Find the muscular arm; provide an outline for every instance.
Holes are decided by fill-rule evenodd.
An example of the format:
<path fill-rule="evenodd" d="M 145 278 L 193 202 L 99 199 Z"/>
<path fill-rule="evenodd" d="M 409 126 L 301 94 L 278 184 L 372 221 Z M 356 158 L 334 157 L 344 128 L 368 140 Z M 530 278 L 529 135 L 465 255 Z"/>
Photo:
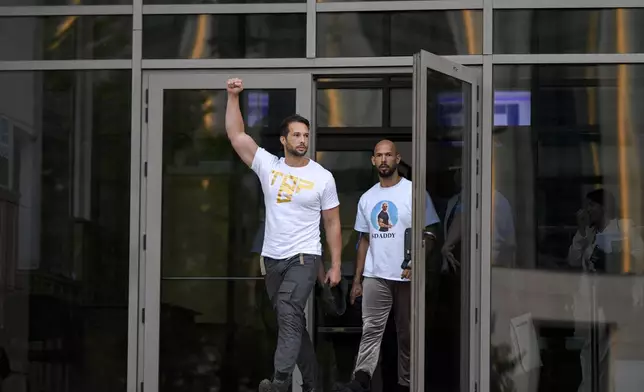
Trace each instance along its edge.
<path fill-rule="evenodd" d="M 339 207 L 335 207 L 328 210 L 323 210 L 322 215 L 326 238 L 331 253 L 332 267 L 340 268 L 341 260 L 341 249 L 342 245 L 341 230 Z"/>
<path fill-rule="evenodd" d="M 360 283 L 364 270 L 366 259 L 366 255 L 368 250 L 369 244 L 369 233 L 361 233 L 361 237 L 358 246 L 357 252 L 356 269 L 354 278 L 354 282 Z"/>
<path fill-rule="evenodd" d="M 258 148 L 256 142 L 244 131 L 244 124 L 240 108 L 239 99 L 239 93 L 236 94 L 229 91 L 226 111 L 225 124 L 227 135 L 235 151 L 246 165 L 251 166 Z"/>

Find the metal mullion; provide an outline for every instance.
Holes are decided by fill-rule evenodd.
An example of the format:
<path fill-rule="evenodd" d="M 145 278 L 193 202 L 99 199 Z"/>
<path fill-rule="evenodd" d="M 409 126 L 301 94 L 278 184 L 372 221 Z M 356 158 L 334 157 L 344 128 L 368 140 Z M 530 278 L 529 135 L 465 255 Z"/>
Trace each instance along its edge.
<path fill-rule="evenodd" d="M 483 21 L 483 54 L 486 55 L 493 54 L 493 47 L 494 35 L 493 24 L 494 20 L 493 15 L 494 0 L 484 0 Z"/>
<path fill-rule="evenodd" d="M 490 386 L 491 302 L 491 224 L 492 216 L 491 212 L 492 202 L 492 173 L 494 169 L 492 165 L 492 138 L 494 103 L 493 71 L 492 56 L 484 56 L 483 73 L 481 91 L 482 111 L 481 138 L 480 142 L 481 150 L 481 173 L 480 177 L 481 185 L 481 206 L 480 213 L 481 225 L 479 279 L 480 277 L 479 322 L 479 392 L 490 392 Z"/>
<path fill-rule="evenodd" d="M 358 68 L 393 67 L 412 67 L 412 56 L 393 56 L 391 57 L 359 57 L 317 58 L 313 59 L 299 58 L 289 58 L 279 59 L 275 58 L 255 59 L 143 59 L 143 69 L 232 69 L 249 68 L 253 70 L 271 68 L 291 69 L 296 68 L 357 68 L 351 73 L 365 73 Z M 482 55 L 468 55 L 466 56 L 440 56 L 454 62 L 465 65 L 482 65 Z"/>
<path fill-rule="evenodd" d="M 76 16 L 81 15 L 133 15 L 133 5 L 72 5 L 64 6 L 60 6 L 4 6 L 0 7 L 0 17 L 39 16 L 61 16 L 72 15 Z"/>
<path fill-rule="evenodd" d="M 381 89 L 388 88 L 392 89 L 401 88 L 412 88 L 412 80 L 405 81 L 401 80 L 392 81 L 390 77 L 399 76 L 407 76 L 404 74 L 397 75 L 385 74 L 382 75 L 366 75 L 367 78 L 378 78 L 382 79 L 381 81 L 367 80 L 358 80 L 354 81 L 350 80 L 326 81 L 317 81 L 318 85 L 318 90 L 329 89 L 340 89 L 363 88 Z M 347 78 L 343 75 L 324 75 L 324 78 L 332 78 L 336 77 L 341 78 Z M 362 75 L 356 74 L 357 79 L 363 76 Z"/>
<path fill-rule="evenodd" d="M 409 1 L 371 1 L 349 2 L 333 2 L 317 3 L 316 8 L 318 12 L 328 13 L 331 12 L 370 12 L 393 11 L 453 10 L 472 9 L 483 9 L 483 0 L 447 0 L 425 1 L 411 0 Z"/>
<path fill-rule="evenodd" d="M 306 57 L 311 59 L 316 57 L 317 49 L 317 21 L 316 8 L 317 0 L 307 0 L 306 5 L 307 20 L 306 23 Z"/>
<path fill-rule="evenodd" d="M 142 308 L 141 276 L 144 272 L 141 267 L 143 257 L 141 248 L 142 230 L 141 224 L 142 210 L 145 206 L 141 202 L 143 195 L 142 191 L 144 174 L 141 169 L 143 160 L 142 151 L 142 132 L 143 84 L 141 64 L 142 44 L 141 17 L 140 13 L 142 0 L 133 0 L 133 12 L 131 78 L 131 110 L 130 203 L 129 276 L 128 312 L 128 343 L 126 392 L 137 392 L 139 386 L 143 379 L 141 362 L 143 350 L 141 350 L 143 341 Z"/>
<path fill-rule="evenodd" d="M 493 64 L 584 64 L 613 64 L 636 63 L 644 63 L 644 54 L 640 53 L 632 54 L 496 54 L 491 56 Z"/>
<path fill-rule="evenodd" d="M 493 0 L 493 9 L 558 9 L 597 8 L 602 9 L 611 8 L 644 8 L 644 3 L 640 0 L 614 0 L 610 2 L 603 0 L 541 0 L 537 1 L 531 0 Z"/>
<path fill-rule="evenodd" d="M 347 81 L 347 82 L 338 81 L 336 82 L 319 82 L 317 90 L 341 89 L 345 90 L 360 89 L 371 89 L 375 90 L 380 89 L 384 89 L 385 86 L 376 82 L 360 81 L 351 82 Z"/>
<path fill-rule="evenodd" d="M 121 60 L 40 60 L 0 61 L 0 71 L 25 71 L 48 70 L 98 70 L 121 69 L 132 69 L 132 60 L 127 59 Z"/>
<path fill-rule="evenodd" d="M 143 15 L 157 15 L 198 14 L 260 14 L 283 13 L 307 13 L 307 3 L 277 3 L 275 4 L 181 4 L 159 5 L 143 5 Z"/>

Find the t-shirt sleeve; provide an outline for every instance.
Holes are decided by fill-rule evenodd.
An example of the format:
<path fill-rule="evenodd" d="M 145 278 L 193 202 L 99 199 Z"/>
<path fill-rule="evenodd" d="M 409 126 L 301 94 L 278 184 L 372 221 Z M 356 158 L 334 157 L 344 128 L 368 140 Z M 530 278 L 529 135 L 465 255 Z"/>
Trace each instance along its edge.
<path fill-rule="evenodd" d="M 361 233 L 369 233 L 369 222 L 368 218 L 365 213 L 365 202 L 363 198 L 361 198 L 358 205 L 355 222 L 354 229 L 355 230 Z"/>
<path fill-rule="evenodd" d="M 258 175 L 270 172 L 274 166 L 278 162 L 278 158 L 264 149 L 259 146 L 255 155 L 251 165 L 251 169 Z"/>
<path fill-rule="evenodd" d="M 436 211 L 432 200 L 428 192 L 426 192 L 426 207 L 425 222 L 426 226 L 429 226 L 440 222 L 440 220 Z"/>
<path fill-rule="evenodd" d="M 338 196 L 335 182 L 334 178 L 331 174 L 328 180 L 323 191 L 321 201 L 321 210 L 328 210 L 336 207 L 340 204 Z"/>

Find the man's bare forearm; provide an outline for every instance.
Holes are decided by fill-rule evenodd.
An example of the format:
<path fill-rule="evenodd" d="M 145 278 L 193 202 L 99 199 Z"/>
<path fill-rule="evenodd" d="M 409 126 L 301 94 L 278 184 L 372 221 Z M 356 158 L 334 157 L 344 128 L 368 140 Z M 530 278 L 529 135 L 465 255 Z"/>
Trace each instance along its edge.
<path fill-rule="evenodd" d="M 340 222 L 339 219 L 334 219 L 326 223 L 325 227 L 326 237 L 327 243 L 330 250 L 331 254 L 332 267 L 336 268 L 340 268 L 341 264 L 341 255 L 342 243 Z"/>
<path fill-rule="evenodd" d="M 357 252 L 356 269 L 354 278 L 354 282 L 361 282 L 362 277 L 364 270 L 366 259 L 366 255 L 368 250 L 369 244 L 369 233 L 361 233 L 361 235 L 358 246 Z"/>
<path fill-rule="evenodd" d="M 229 94 L 228 97 L 225 120 L 225 124 L 227 135 L 230 140 L 234 140 L 236 136 L 238 136 L 244 133 L 244 126 L 243 119 L 240 108 L 239 99 L 239 95 Z"/>

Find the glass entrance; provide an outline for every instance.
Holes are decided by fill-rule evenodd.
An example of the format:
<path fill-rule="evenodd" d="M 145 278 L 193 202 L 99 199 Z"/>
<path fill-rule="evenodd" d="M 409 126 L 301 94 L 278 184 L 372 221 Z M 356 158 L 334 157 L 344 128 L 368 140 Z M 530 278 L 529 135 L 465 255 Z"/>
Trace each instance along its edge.
<path fill-rule="evenodd" d="M 413 144 L 413 174 L 414 194 L 411 250 L 413 263 L 412 292 L 412 392 L 429 391 L 454 392 L 474 391 L 477 378 L 478 316 L 478 270 L 476 260 L 478 244 L 477 230 L 478 202 L 477 184 L 478 168 L 479 107 L 478 94 L 480 76 L 478 70 L 468 68 L 427 52 L 421 52 L 414 56 L 414 115 L 412 136 Z M 425 228 L 425 192 L 430 194 L 441 219 L 440 232 L 429 233 Z"/>
<path fill-rule="evenodd" d="M 259 263 L 263 234 L 263 196 L 256 176 L 233 151 L 225 132 L 226 80 L 231 76 L 243 78 L 245 87 L 241 99 L 246 131 L 263 147 L 275 154 L 280 154 L 279 124 L 284 117 L 294 113 L 310 118 L 311 80 L 310 75 L 292 74 L 284 75 L 150 74 L 148 82 L 146 166 L 145 210 L 145 279 L 144 370 L 145 390 L 164 392 L 195 391 L 255 391 L 260 380 L 271 375 L 277 327 L 260 275 Z"/>

